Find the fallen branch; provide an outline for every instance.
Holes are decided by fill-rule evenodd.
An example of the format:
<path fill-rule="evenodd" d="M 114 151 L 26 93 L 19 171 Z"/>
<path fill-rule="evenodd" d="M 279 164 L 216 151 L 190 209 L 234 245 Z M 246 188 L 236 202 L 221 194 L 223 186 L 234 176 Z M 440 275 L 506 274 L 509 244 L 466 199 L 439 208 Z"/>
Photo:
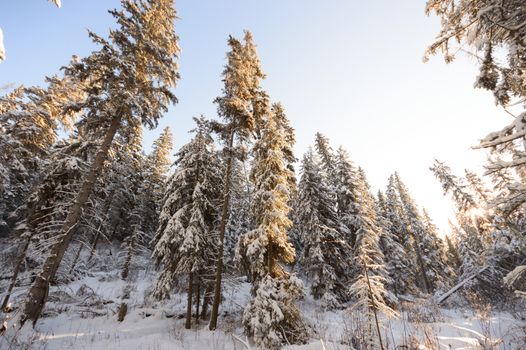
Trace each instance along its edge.
<path fill-rule="evenodd" d="M 246 349 L 251 350 L 251 348 L 248 341 L 248 337 L 246 337 L 246 341 L 233 334 L 232 333 L 232 337 L 236 340 L 238 341 L 246 347 Z"/>
<path fill-rule="evenodd" d="M 484 271 L 489 267 L 485 266 L 478 271 L 473 274 L 460 282 L 452 288 L 447 292 L 438 298 L 437 303 L 440 304 L 446 300 L 448 298 L 454 293 L 463 287 L 466 283 L 474 278 Z"/>

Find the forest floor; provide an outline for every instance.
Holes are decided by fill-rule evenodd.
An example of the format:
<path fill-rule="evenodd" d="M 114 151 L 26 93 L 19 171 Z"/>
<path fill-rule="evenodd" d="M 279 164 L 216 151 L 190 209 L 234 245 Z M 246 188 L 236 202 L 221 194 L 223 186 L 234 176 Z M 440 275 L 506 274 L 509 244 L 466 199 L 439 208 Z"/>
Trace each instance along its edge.
<path fill-rule="evenodd" d="M 153 300 L 149 295 L 157 275 L 150 261 L 145 258 L 127 283 L 120 278 L 120 270 L 116 268 L 115 259 L 109 257 L 98 260 L 99 269 L 91 269 L 73 282 L 52 287 L 50 291 L 50 300 L 34 331 L 29 325 L 18 331 L 10 330 L 4 336 L 0 336 L 0 349 L 106 349 L 136 349 L 149 350 L 198 349 L 215 350 L 257 348 L 244 337 L 241 321 L 243 309 L 249 298 L 250 285 L 240 279 L 226 279 L 218 331 L 208 332 L 206 321 L 201 321 L 190 330 L 184 329 L 184 315 L 186 308 L 186 297 L 184 293 L 176 294 L 168 301 L 160 302 Z M 468 306 L 438 307 L 430 300 L 418 299 L 404 303 L 398 319 L 382 319 L 383 343 L 390 349 L 526 349 L 526 324 L 523 312 L 492 310 L 488 307 L 473 308 Z M 312 332 L 309 344 L 285 346 L 290 350 L 340 350 L 352 348 L 351 344 L 366 333 L 367 321 L 364 315 L 346 310 L 327 311 L 308 295 L 298 304 Z M 128 314 L 123 322 L 117 322 L 118 307 L 124 300 L 128 305 Z M 20 302 L 27 286 L 15 291 L 13 305 Z M 5 282 L 0 283 L 0 293 L 5 287 Z M 16 318 L 16 311 L 7 316 Z"/>

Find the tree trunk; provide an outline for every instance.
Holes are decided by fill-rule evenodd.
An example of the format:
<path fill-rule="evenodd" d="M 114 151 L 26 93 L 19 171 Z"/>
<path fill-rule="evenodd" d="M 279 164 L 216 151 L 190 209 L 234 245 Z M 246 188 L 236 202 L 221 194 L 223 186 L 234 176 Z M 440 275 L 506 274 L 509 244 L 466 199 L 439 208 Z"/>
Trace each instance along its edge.
<path fill-rule="evenodd" d="M 187 300 L 187 308 L 186 317 L 185 328 L 190 330 L 191 326 L 192 314 L 192 309 L 193 281 L 193 274 L 190 270 L 188 277 L 188 281 Z"/>
<path fill-rule="evenodd" d="M 135 244 L 135 229 L 130 238 L 130 240 L 128 246 L 128 250 L 121 274 L 121 276 L 123 280 L 127 279 L 127 278 L 129 274 L 129 270 Z"/>
<path fill-rule="evenodd" d="M 210 300 L 210 295 L 212 291 L 212 290 L 211 286 L 208 285 L 205 289 L 203 297 L 202 309 L 201 314 L 201 319 L 207 319 L 208 307 Z"/>
<path fill-rule="evenodd" d="M 199 316 L 200 316 L 199 312 L 200 306 L 200 294 L 201 284 L 200 279 L 197 284 L 196 297 L 196 306 L 195 317 L 195 321 L 196 325 L 198 324 L 199 320 Z"/>
<path fill-rule="evenodd" d="M 11 282 L 8 288 L 7 293 L 3 301 L 2 305 L 0 309 L 5 310 L 9 302 L 10 297 L 15 285 L 20 271 L 26 256 L 27 251 L 33 234 L 29 235 L 24 243 L 22 250 L 17 260 L 11 281 Z"/>
<path fill-rule="evenodd" d="M 209 325 L 209 330 L 215 330 L 217 326 L 217 322 L 219 309 L 219 305 L 221 300 L 221 287 L 223 267 L 224 239 L 229 212 L 230 192 L 233 155 L 233 150 L 232 150 L 234 138 L 234 133 L 232 130 L 229 135 L 228 148 L 228 155 L 226 172 L 225 177 L 225 190 L 219 232 L 219 247 L 216 265 L 216 272 L 214 288 L 214 298 L 212 308 L 211 317 Z"/>
<path fill-rule="evenodd" d="M 378 335 L 379 343 L 381 350 L 385 350 L 384 349 L 379 323 L 377 313 L 378 308 L 375 301 L 372 290 L 372 287 L 369 279 L 367 267 L 364 261 L 362 261 L 368 287 L 370 300 L 371 302 L 372 309 L 374 316 L 376 328 Z"/>
<path fill-rule="evenodd" d="M 127 313 L 128 307 L 127 308 L 127 303 L 123 302 L 122 302 L 118 310 L 118 322 L 123 322 Z"/>
<path fill-rule="evenodd" d="M 49 286 L 50 281 L 54 278 L 73 235 L 75 226 L 78 222 L 83 208 L 88 200 L 97 180 L 105 160 L 114 137 L 120 125 L 121 118 L 120 114 L 113 118 L 98 152 L 97 153 L 89 171 L 71 207 L 58 237 L 57 243 L 52 247 L 51 252 L 44 263 L 42 270 L 31 287 L 23 309 L 20 322 L 21 326 L 28 320 L 33 320 L 33 327 L 39 318 L 48 296 Z"/>
<path fill-rule="evenodd" d="M 432 288 L 431 287 L 429 280 L 426 273 L 426 267 L 423 260 L 420 250 L 419 244 L 419 240 L 415 238 L 415 251 L 417 255 L 418 262 L 420 266 L 422 277 L 424 282 L 424 286 L 426 290 L 426 293 L 430 293 Z"/>

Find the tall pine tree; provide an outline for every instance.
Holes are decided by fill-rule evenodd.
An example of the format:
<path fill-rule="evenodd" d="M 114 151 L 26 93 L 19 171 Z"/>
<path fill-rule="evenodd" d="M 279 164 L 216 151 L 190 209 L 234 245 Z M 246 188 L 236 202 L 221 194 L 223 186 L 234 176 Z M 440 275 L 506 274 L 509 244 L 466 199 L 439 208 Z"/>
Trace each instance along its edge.
<path fill-rule="evenodd" d="M 255 185 L 253 209 L 256 228 L 240 236 L 237 252 L 238 259 L 247 261 L 248 271 L 251 277 L 253 298 L 246 307 L 243 316 L 243 322 L 248 333 L 253 336 L 257 345 L 266 349 L 276 349 L 287 343 L 305 342 L 306 338 L 305 328 L 299 311 L 293 302 L 303 294 L 302 283 L 298 278 L 288 273 L 281 264 L 291 264 L 295 258 L 295 251 L 287 236 L 287 231 L 293 223 L 288 217 L 290 209 L 288 202 L 294 189 L 290 180 L 293 176 L 288 166 L 288 160 L 283 150 L 291 150 L 290 138 L 291 132 L 279 124 L 275 111 L 267 114 L 262 124 L 261 138 L 254 145 L 254 167 L 252 176 Z"/>
<path fill-rule="evenodd" d="M 101 170 L 115 135 L 121 127 L 133 127 L 142 124 L 154 127 L 169 103 L 175 103 L 176 99 L 170 90 L 175 84 L 178 77 L 176 60 L 179 49 L 174 31 L 175 10 L 171 0 L 150 0 L 142 1 L 122 0 L 123 11 L 109 11 L 117 20 L 118 28 L 111 31 L 109 41 L 90 32 L 91 39 L 102 48 L 74 64 L 65 72 L 80 82 L 87 82 L 85 92 L 91 97 L 83 103 L 76 104 L 75 108 L 83 113 L 82 123 L 89 131 L 101 130 L 98 137 L 102 136 L 102 143 L 86 175 L 71 207 L 59 234 L 61 238 L 53 247 L 40 273 L 29 291 L 21 317 L 21 325 L 27 320 L 37 321 L 46 301 L 49 284 L 54 277 L 72 237 L 75 226 L 99 176 Z"/>

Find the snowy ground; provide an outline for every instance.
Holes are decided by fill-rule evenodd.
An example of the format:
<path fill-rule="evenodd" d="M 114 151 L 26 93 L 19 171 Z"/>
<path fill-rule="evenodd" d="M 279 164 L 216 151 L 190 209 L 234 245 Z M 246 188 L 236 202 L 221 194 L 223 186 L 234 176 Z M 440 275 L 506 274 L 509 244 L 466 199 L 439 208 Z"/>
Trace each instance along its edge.
<path fill-rule="evenodd" d="M 99 271 L 67 285 L 52 288 L 45 316 L 38 323 L 35 332 L 29 326 L 16 333 L 16 342 L 12 341 L 14 335 L 12 331 L 0 339 L 0 349 L 17 349 L 21 348 L 40 349 L 141 349 L 145 350 L 180 349 L 205 349 L 209 350 L 246 349 L 246 341 L 240 321 L 243 308 L 249 298 L 249 285 L 245 283 L 229 283 L 225 289 L 220 330 L 209 332 L 204 321 L 193 330 L 185 330 L 183 316 L 186 303 L 184 295 L 176 295 L 166 303 L 159 303 L 147 297 L 155 277 L 151 270 L 142 271 L 135 276 L 135 282 L 126 283 L 119 278 L 119 270 Z M 421 300 L 407 304 L 398 320 L 383 320 L 384 333 L 383 340 L 389 349 L 410 344 L 418 339 L 419 349 L 524 349 L 524 338 L 526 323 L 518 320 L 508 313 L 489 313 L 484 317 L 469 309 L 442 309 L 431 306 L 429 302 Z M 330 312 L 324 311 L 316 301 L 307 296 L 300 305 L 304 315 L 313 330 L 312 341 L 308 345 L 284 347 L 285 349 L 308 350 L 331 350 L 351 348 L 352 336 L 359 337 L 366 325 L 363 315 L 352 314 L 343 310 Z M 117 322 L 117 307 L 127 293 L 129 306 L 128 314 L 123 322 Z M 250 344 L 251 349 L 257 348 Z"/>

